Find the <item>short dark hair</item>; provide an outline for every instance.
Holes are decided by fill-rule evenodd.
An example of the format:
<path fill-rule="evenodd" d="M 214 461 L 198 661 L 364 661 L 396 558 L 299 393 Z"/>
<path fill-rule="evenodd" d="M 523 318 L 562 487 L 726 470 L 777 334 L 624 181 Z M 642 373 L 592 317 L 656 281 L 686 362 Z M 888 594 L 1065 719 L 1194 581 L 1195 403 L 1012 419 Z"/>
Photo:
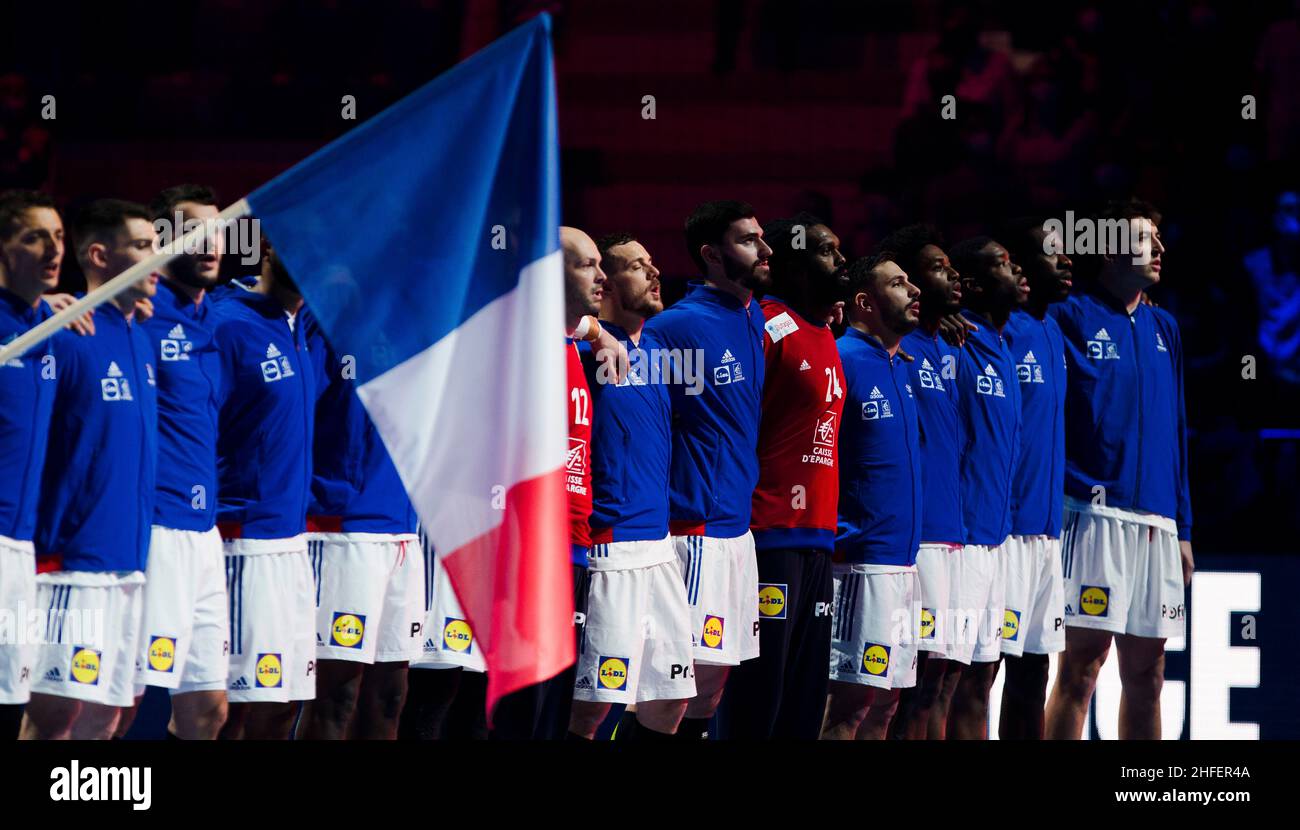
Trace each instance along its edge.
<path fill-rule="evenodd" d="M 1162 216 L 1158 209 L 1147 201 L 1134 197 L 1112 200 L 1104 204 L 1098 214 L 1098 220 L 1146 218 L 1157 225 L 1161 222 Z"/>
<path fill-rule="evenodd" d="M 15 189 L 0 193 L 0 240 L 8 240 L 17 232 L 22 214 L 31 208 L 46 208 L 55 209 L 55 203 L 49 195 L 39 191 Z"/>
<path fill-rule="evenodd" d="M 120 230 L 129 218 L 136 218 L 151 222 L 150 212 L 141 204 L 118 199 L 107 198 L 93 201 L 83 207 L 74 214 L 71 223 L 71 233 L 78 262 L 85 269 L 84 257 L 90 244 L 105 241 L 106 237 Z"/>
<path fill-rule="evenodd" d="M 1093 217 L 1095 227 L 1102 228 L 1101 223 L 1116 220 L 1131 220 L 1137 218 L 1145 218 L 1157 225 L 1161 222 L 1162 216 L 1158 209 L 1147 201 L 1134 197 L 1128 197 L 1121 199 L 1113 199 L 1102 204 Z M 1101 273 L 1104 262 L 1104 255 L 1100 253 L 1092 254 L 1076 254 L 1071 256 L 1075 272 L 1085 279 L 1095 278 Z M 1097 246 L 1101 247 L 1101 240 L 1097 239 Z"/>
<path fill-rule="evenodd" d="M 896 255 L 896 261 L 907 273 L 914 269 L 921 250 L 928 245 L 944 248 L 946 243 L 940 231 L 932 225 L 925 223 L 916 223 L 897 229 L 880 242 L 880 249 L 893 251 Z"/>
<path fill-rule="evenodd" d="M 874 279 L 872 272 L 881 265 L 891 261 L 897 264 L 899 257 L 895 252 L 882 247 L 869 255 L 859 258 L 848 266 L 848 286 L 845 301 L 851 301 L 856 294 L 868 290 L 874 290 Z"/>
<path fill-rule="evenodd" d="M 981 253 L 986 246 L 996 241 L 990 237 L 983 235 L 978 235 L 963 240 L 955 245 L 948 253 L 954 269 L 967 278 L 975 278 L 976 274 L 980 272 L 981 260 Z"/>
<path fill-rule="evenodd" d="M 685 237 L 689 255 L 703 273 L 706 269 L 706 264 L 698 251 L 703 245 L 720 243 L 729 226 L 736 220 L 755 217 L 755 210 L 747 203 L 735 200 L 719 200 L 705 202 L 697 206 L 685 222 Z"/>
<path fill-rule="evenodd" d="M 174 214 L 176 205 L 182 202 L 192 202 L 202 205 L 217 205 L 216 193 L 212 188 L 202 185 L 186 183 L 166 188 L 157 194 L 149 205 L 150 219 L 170 218 Z"/>
<path fill-rule="evenodd" d="M 1040 240 L 1037 236 L 1037 232 L 1045 232 L 1045 219 L 1037 216 L 1019 216 L 1004 222 L 997 231 L 997 239 L 1007 250 L 1012 260 L 1023 268 L 1028 269 L 1029 263 L 1038 255 L 1044 253 Z"/>
<path fill-rule="evenodd" d="M 604 235 L 596 240 L 596 246 L 602 261 L 608 260 L 609 251 L 614 247 L 633 242 L 638 241 L 635 235 L 630 232 L 625 231 L 621 231 Z"/>
<path fill-rule="evenodd" d="M 795 249 L 793 245 L 796 234 L 796 229 L 802 227 L 805 232 L 814 225 L 826 225 L 826 223 L 810 212 L 802 211 L 792 217 L 783 218 L 768 222 L 764 226 L 764 241 L 773 251 L 771 258 L 772 262 L 777 265 L 789 262 L 806 251 Z"/>

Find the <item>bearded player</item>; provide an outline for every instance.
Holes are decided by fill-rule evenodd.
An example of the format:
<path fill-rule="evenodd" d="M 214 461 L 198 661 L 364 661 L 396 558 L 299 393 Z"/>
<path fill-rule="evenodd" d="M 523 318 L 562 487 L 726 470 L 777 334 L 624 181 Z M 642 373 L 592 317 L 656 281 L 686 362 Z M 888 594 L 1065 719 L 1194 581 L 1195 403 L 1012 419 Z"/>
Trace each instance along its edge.
<path fill-rule="evenodd" d="M 673 440 L 670 473 L 670 527 L 692 607 L 696 692 L 676 735 L 685 741 L 702 738 L 723 694 L 730 668 L 759 655 L 758 573 L 750 524 L 752 499 L 759 475 L 756 453 L 764 378 L 763 312 L 753 295 L 770 284 L 769 249 L 751 205 L 726 199 L 700 204 L 685 222 L 687 250 L 704 278 L 691 283 L 686 297 L 650 321 L 644 330 L 665 348 L 703 357 L 705 378 L 701 387 L 672 384 Z"/>
<path fill-rule="evenodd" d="M 839 493 L 838 436 L 844 405 L 843 371 L 828 321 L 844 295 L 849 276 L 838 238 L 826 224 L 807 213 L 769 223 L 763 232 L 770 249 L 771 286 L 763 300 L 765 380 L 758 447 L 759 481 L 753 496 L 751 526 L 757 553 L 760 656 L 734 669 L 718 720 L 722 738 L 818 738 L 827 688 L 825 661 L 831 643 L 832 561 Z"/>
<path fill-rule="evenodd" d="M 850 326 L 837 342 L 845 373 L 845 418 L 841 435 L 841 479 L 835 573 L 835 612 L 830 666 L 831 690 L 823 739 L 885 739 L 902 689 L 915 685 L 917 656 L 916 623 L 923 601 L 916 574 L 916 557 L 921 537 L 922 494 L 921 457 L 915 394 L 898 344 L 920 321 L 920 293 L 887 251 L 852 264 L 846 314 Z"/>
<path fill-rule="evenodd" d="M 591 740 L 615 703 L 635 704 L 636 715 L 619 728 L 618 739 L 663 740 L 674 734 L 695 688 L 692 666 L 692 619 L 679 563 L 669 533 L 669 471 L 672 425 L 669 383 L 673 382 L 671 363 L 660 362 L 664 353 L 645 331 L 645 322 L 664 309 L 659 293 L 659 273 L 645 247 L 629 233 L 603 237 L 596 245 L 607 277 L 601 311 L 600 327 L 626 344 L 631 357 L 627 377 L 620 383 L 602 369 L 593 352 L 583 351 L 592 403 L 592 542 L 586 620 L 579 650 L 570 733 Z"/>

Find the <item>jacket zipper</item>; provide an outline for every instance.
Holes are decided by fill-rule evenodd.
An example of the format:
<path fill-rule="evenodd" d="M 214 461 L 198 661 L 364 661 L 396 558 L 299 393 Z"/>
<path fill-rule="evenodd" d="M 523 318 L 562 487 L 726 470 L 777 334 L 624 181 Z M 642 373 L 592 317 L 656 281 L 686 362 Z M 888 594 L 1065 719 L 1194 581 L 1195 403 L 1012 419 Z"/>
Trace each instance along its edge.
<path fill-rule="evenodd" d="M 1137 369 L 1137 397 L 1136 406 L 1138 417 L 1136 473 L 1134 485 L 1133 500 L 1133 508 L 1137 510 L 1140 503 L 1140 491 L 1142 479 L 1143 441 L 1143 397 L 1142 368 L 1136 322 L 1136 309 L 1134 314 L 1129 315 L 1132 337 L 1132 347 L 1135 365 Z"/>

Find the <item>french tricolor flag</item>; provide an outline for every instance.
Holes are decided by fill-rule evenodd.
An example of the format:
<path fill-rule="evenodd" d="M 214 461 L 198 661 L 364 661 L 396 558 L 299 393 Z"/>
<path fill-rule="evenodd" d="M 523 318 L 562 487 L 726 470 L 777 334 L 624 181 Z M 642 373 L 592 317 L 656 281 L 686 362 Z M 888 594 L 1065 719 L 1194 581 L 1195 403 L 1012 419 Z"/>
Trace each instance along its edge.
<path fill-rule="evenodd" d="M 542 14 L 249 195 L 247 200 L 337 352 L 353 358 L 360 397 L 379 431 L 474 630 L 488 663 L 488 712 L 503 694 L 555 675 L 574 660 L 573 611 L 563 466 L 567 445 L 562 269 L 558 243 L 559 208 L 558 147 L 549 17 Z"/>

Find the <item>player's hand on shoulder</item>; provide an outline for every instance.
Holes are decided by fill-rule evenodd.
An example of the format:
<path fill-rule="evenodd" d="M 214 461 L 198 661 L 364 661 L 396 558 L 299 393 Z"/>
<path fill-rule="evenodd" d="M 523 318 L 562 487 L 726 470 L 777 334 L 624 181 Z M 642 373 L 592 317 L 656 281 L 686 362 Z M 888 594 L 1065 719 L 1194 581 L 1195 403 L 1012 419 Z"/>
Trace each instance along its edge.
<path fill-rule="evenodd" d="M 621 383 L 628 373 L 629 367 L 629 357 L 625 346 L 613 335 L 602 328 L 591 343 L 593 352 L 597 360 L 604 365 L 607 373 Z"/>
<path fill-rule="evenodd" d="M 972 323 L 959 312 L 945 316 L 939 320 L 939 334 L 946 342 L 955 347 L 963 347 L 969 333 L 978 330 L 977 326 Z"/>
<path fill-rule="evenodd" d="M 67 324 L 65 328 L 81 335 L 93 335 L 95 331 L 93 319 L 94 311 L 91 309 Z M 76 299 L 73 295 L 65 293 L 44 294 L 44 299 L 53 311 L 57 313 L 69 307 L 75 303 Z"/>
<path fill-rule="evenodd" d="M 137 320 L 142 321 L 150 319 L 153 315 L 153 305 L 151 299 L 147 297 L 140 297 L 135 304 L 135 316 Z"/>

